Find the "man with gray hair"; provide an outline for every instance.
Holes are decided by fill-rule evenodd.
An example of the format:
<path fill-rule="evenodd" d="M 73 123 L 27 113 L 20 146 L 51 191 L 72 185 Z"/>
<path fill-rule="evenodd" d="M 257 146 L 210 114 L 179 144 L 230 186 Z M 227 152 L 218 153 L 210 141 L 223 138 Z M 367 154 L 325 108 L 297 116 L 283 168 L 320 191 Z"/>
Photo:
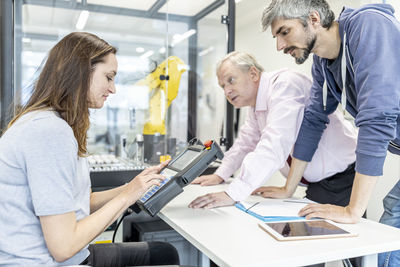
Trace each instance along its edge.
<path fill-rule="evenodd" d="M 270 25 L 273 36 L 277 39 L 277 49 L 292 55 L 299 64 L 303 63 L 310 53 L 314 53 L 312 72 L 313 80 L 311 91 L 312 98 L 305 111 L 300 131 L 294 148 L 292 170 L 299 175 L 291 179 L 298 180 L 301 175 L 301 171 L 313 157 L 328 122 L 328 116 L 337 109 L 339 102 L 355 119 L 355 124 L 359 128 L 356 155 L 356 172 L 350 204 L 345 207 L 312 204 L 305 207 L 299 214 L 308 218 L 315 217 L 327 218 L 338 222 L 351 223 L 357 222 L 366 209 L 371 194 L 378 177 L 383 175 L 383 165 L 388 151 L 400 155 L 400 48 L 400 23 L 395 19 L 393 6 L 383 4 L 369 4 L 357 9 L 344 8 L 336 22 L 334 16 L 325 0 L 274 0 L 265 10 L 262 17 L 262 25 L 265 31 Z M 379 221 L 400 228 L 400 180 L 384 199 L 384 213 Z M 379 266 L 400 266 L 400 251 L 379 254 Z"/>
<path fill-rule="evenodd" d="M 304 44 L 300 44 L 294 43 L 293 45 L 285 47 L 284 53 L 289 53 L 294 57 L 297 64 L 303 64 L 309 56 L 316 43 L 316 35 L 312 35 L 308 23 L 309 15 L 313 10 L 319 13 L 321 27 L 326 29 L 330 30 L 335 18 L 333 11 L 329 7 L 328 3 L 323 0 L 302 0 L 298 1 L 286 0 L 272 0 L 272 3 L 264 10 L 262 20 L 263 32 L 278 19 L 293 20 L 297 22 L 296 25 L 302 25 L 306 36 Z M 290 33 L 295 41 L 297 34 L 302 33 L 298 27 L 289 30 L 294 30 L 297 32 L 290 32 Z M 289 33 L 288 29 L 279 28 L 277 31 L 284 36 Z M 278 43 L 278 50 L 281 50 L 280 45 L 282 43 Z M 295 46 L 299 44 L 299 47 Z"/>
<path fill-rule="evenodd" d="M 235 202 L 244 200 L 253 192 L 261 192 L 264 197 L 291 197 L 295 191 L 299 182 L 307 186 L 306 197 L 312 200 L 322 203 L 330 203 L 344 206 L 348 204 L 354 177 L 354 170 L 356 135 L 356 130 L 339 111 L 330 115 L 331 122 L 324 134 L 313 160 L 305 171 L 303 180 L 292 183 L 288 183 L 283 187 L 276 187 L 258 188 L 279 169 L 284 176 L 288 176 L 290 157 L 302 120 L 304 108 L 309 99 L 311 81 L 305 75 L 285 69 L 267 73 L 250 54 L 242 52 L 232 52 L 222 59 L 217 66 L 217 73 L 219 85 L 223 88 L 227 100 L 237 108 L 248 106 L 251 108 L 234 144 L 226 153 L 221 165 L 214 174 L 199 177 L 193 181 L 194 184 L 209 185 L 219 184 L 225 181 L 237 170 L 241 168 L 239 176 L 231 183 L 226 191 L 200 196 L 188 205 L 193 208 L 213 208 L 221 206 L 233 205 Z M 337 147 L 341 148 L 335 153 L 330 152 Z"/>

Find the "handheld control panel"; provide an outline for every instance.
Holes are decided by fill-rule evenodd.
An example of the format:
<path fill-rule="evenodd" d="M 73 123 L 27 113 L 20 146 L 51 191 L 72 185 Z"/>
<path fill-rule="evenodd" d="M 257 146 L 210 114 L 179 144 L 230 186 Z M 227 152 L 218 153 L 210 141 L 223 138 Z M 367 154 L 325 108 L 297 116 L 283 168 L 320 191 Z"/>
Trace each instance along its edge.
<path fill-rule="evenodd" d="M 160 173 L 166 177 L 161 183 L 159 187 L 155 185 L 149 188 L 139 199 L 136 203 L 134 209 L 135 211 L 139 211 L 138 207 L 153 216 L 157 214 L 166 204 L 183 191 L 183 187 L 190 183 L 204 171 L 214 160 L 223 158 L 223 152 L 215 141 L 210 140 L 203 144 L 198 141 L 197 143 L 189 146 L 181 153 L 172 160 Z"/>

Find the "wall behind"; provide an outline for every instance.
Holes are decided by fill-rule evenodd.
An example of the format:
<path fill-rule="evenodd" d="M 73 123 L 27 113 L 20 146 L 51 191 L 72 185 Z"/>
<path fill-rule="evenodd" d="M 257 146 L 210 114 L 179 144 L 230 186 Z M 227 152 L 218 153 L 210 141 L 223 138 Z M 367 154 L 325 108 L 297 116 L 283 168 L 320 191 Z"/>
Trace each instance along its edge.
<path fill-rule="evenodd" d="M 278 52 L 276 48 L 276 39 L 273 38 L 269 27 L 266 32 L 262 32 L 261 19 L 263 9 L 270 4 L 270 0 L 243 0 L 236 4 L 236 51 L 246 51 L 254 55 L 267 71 L 271 71 L 283 68 L 289 68 L 298 71 L 311 77 L 312 55 L 303 65 L 297 65 L 292 57 L 288 55 L 284 55 L 282 51 Z M 400 157 L 389 154 L 385 163 L 383 178 L 379 179 L 377 186 L 375 188 L 368 207 L 368 218 L 378 221 L 383 210 L 382 203 L 383 198 L 396 182 L 400 176 Z M 342 1 L 328 0 L 337 18 L 344 6 L 351 7 L 357 7 L 363 4 L 383 2 L 382 1 L 360 0 Z M 270 185 L 284 185 L 285 181 L 281 174 L 277 173 L 266 183 Z M 395 9 L 400 13 L 400 3 L 397 1 L 385 1 L 394 5 Z M 247 112 L 247 111 L 246 109 L 241 112 L 241 122 Z M 298 191 L 296 195 L 304 194 L 304 188 Z"/>
<path fill-rule="evenodd" d="M 268 6 L 271 1 L 259 0 L 243 0 L 237 4 L 236 17 L 236 50 L 246 51 L 254 55 L 257 59 L 264 67 L 266 71 L 270 71 L 282 68 L 291 68 L 310 75 L 311 61 L 307 61 L 304 65 L 297 65 L 294 61 L 294 59 L 286 55 L 281 52 L 277 52 L 276 45 L 276 40 L 272 38 L 272 34 L 269 28 L 266 32 L 262 32 L 261 22 L 261 18 L 264 7 Z"/>

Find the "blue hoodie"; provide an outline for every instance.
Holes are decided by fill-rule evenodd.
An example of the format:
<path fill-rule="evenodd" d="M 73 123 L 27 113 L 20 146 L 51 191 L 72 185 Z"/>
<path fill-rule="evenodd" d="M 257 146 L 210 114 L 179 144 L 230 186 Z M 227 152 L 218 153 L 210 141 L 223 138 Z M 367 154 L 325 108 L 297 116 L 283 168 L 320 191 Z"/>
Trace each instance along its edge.
<path fill-rule="evenodd" d="M 348 39 L 346 43 L 349 55 L 346 59 L 347 72 L 346 77 L 346 90 L 347 96 L 346 109 L 355 119 L 355 123 L 359 130 L 356 152 L 356 171 L 362 174 L 374 176 L 382 175 L 384 162 L 390 141 L 396 144 L 400 144 L 400 29 L 400 24 L 393 15 L 394 10 L 390 5 L 382 4 L 370 4 L 357 9 L 344 8 L 338 20 L 340 37 L 343 41 L 344 30 Z M 314 61 L 312 69 L 313 81 L 311 92 L 310 103 L 306 108 L 302 125 L 294 149 L 294 157 L 306 161 L 311 161 L 323 132 L 329 122 L 328 115 L 335 111 L 341 99 L 342 89 L 341 61 L 343 52 L 342 44 L 339 55 L 335 60 L 324 59 L 314 55 Z M 323 84 L 326 76 L 327 88 L 328 86 L 326 111 L 323 107 Z M 390 146 L 389 150 L 397 154 L 399 151 Z"/>

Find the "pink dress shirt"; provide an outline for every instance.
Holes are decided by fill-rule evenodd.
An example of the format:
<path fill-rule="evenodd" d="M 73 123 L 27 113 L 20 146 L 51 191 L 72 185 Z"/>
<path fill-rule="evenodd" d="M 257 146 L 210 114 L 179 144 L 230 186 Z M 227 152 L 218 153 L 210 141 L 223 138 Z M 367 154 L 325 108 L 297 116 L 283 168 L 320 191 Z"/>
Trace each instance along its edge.
<path fill-rule="evenodd" d="M 225 180 L 241 167 L 240 175 L 231 183 L 226 192 L 233 200 L 238 201 L 244 200 L 257 188 L 262 186 L 278 169 L 286 178 L 289 172 L 289 167 L 286 161 L 293 148 L 302 122 L 304 110 L 308 100 L 312 83 L 310 79 L 299 73 L 285 69 L 274 72 L 262 73 L 257 95 L 256 106 L 249 111 L 245 122 L 240 129 L 238 136 L 233 145 L 226 153 L 221 165 L 215 173 Z M 317 150 L 305 171 L 304 178 L 310 182 L 316 182 L 343 171 L 355 161 L 355 154 L 357 130 L 350 122 L 345 120 L 341 112 L 337 111 L 329 116 L 330 122 L 323 134 Z"/>

